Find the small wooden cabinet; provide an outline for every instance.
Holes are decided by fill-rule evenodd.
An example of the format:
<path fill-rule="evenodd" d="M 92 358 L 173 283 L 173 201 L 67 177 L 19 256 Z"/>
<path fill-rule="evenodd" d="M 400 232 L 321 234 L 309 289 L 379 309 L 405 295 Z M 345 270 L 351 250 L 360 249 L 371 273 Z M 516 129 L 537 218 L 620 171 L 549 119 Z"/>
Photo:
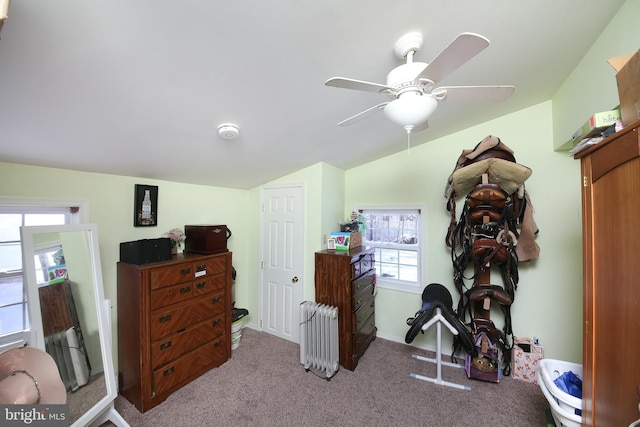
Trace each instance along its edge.
<path fill-rule="evenodd" d="M 640 353 L 640 287 L 637 280 L 640 275 L 640 232 L 638 217 L 640 213 L 640 120 L 575 156 L 581 160 L 582 182 L 584 314 L 583 353 L 583 396 L 582 424 L 589 426 L 627 426 L 639 417 L 638 407 L 640 388 L 640 365 L 637 360 Z"/>
<path fill-rule="evenodd" d="M 226 362 L 231 356 L 231 312 L 232 254 L 227 252 L 213 255 L 200 255 L 188 253 L 176 255 L 170 261 L 144 265 L 138 265 L 121 262 L 117 263 L 118 291 L 118 334 L 119 392 L 142 412 L 146 411 L 159 404 L 176 390 L 209 370 Z"/>
<path fill-rule="evenodd" d="M 339 351 L 339 362 L 345 369 L 354 370 L 371 342 L 375 339 L 377 329 L 375 325 L 375 284 L 376 278 L 374 248 L 358 247 L 345 251 L 327 250 L 315 253 L 315 290 L 317 303 L 338 307 Z"/>

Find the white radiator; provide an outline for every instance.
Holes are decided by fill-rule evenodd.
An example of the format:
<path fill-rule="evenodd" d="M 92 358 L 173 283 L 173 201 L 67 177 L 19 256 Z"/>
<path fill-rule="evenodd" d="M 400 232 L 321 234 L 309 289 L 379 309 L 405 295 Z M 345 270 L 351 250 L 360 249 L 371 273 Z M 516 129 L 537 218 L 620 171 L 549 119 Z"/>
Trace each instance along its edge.
<path fill-rule="evenodd" d="M 65 331 L 59 332 L 45 337 L 45 346 L 46 350 L 53 358 L 58 366 L 59 372 L 67 391 L 74 391 L 89 382 L 89 368 L 84 354 L 79 346 L 75 329 L 72 327 Z"/>
<path fill-rule="evenodd" d="M 338 308 L 313 302 L 305 301 L 300 306 L 300 361 L 304 366 L 307 371 L 311 369 L 317 370 L 325 373 L 328 381 L 338 370 L 339 366 L 338 319 Z"/>

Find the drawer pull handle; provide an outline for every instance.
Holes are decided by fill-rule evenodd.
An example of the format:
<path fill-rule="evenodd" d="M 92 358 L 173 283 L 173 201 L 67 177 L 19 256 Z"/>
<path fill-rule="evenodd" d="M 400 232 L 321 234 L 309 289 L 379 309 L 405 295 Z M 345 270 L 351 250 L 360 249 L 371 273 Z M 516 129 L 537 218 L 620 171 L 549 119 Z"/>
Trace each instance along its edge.
<path fill-rule="evenodd" d="M 169 314 L 161 316 L 160 315 L 159 322 L 162 323 L 169 321 L 171 319 L 171 315 Z"/>
<path fill-rule="evenodd" d="M 163 372 L 163 375 L 166 377 L 172 374 L 175 370 L 175 369 L 173 366 Z"/>
<path fill-rule="evenodd" d="M 221 324 L 222 320 L 221 319 L 217 319 L 213 321 L 213 326 L 217 326 Z"/>
<path fill-rule="evenodd" d="M 172 341 L 168 341 L 166 342 L 161 344 L 160 346 L 160 350 L 164 350 L 172 346 Z"/>
<path fill-rule="evenodd" d="M 206 264 L 202 264 L 197 266 L 197 271 L 205 271 L 206 269 Z"/>
<path fill-rule="evenodd" d="M 189 268 L 184 268 L 180 270 L 180 274 L 185 275 L 190 274 L 191 270 L 190 266 Z"/>
<path fill-rule="evenodd" d="M 212 299 L 213 304 L 214 303 L 218 303 L 221 302 L 222 298 L 221 296 L 218 296 Z"/>
<path fill-rule="evenodd" d="M 201 289 L 206 287 L 206 282 L 203 282 L 196 284 L 197 289 Z"/>
<path fill-rule="evenodd" d="M 220 340 L 215 343 L 214 344 L 214 348 L 216 348 L 222 345 L 224 343 L 222 342 L 224 341 Z"/>
<path fill-rule="evenodd" d="M 180 290 L 180 294 L 184 294 L 190 292 L 190 286 L 185 286 L 187 287 L 182 287 Z"/>

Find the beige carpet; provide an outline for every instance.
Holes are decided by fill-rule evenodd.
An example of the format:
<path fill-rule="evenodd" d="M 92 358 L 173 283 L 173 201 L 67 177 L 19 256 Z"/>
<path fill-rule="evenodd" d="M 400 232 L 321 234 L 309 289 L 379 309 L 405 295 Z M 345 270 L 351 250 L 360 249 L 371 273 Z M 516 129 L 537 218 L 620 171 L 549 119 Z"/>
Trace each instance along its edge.
<path fill-rule="evenodd" d="M 245 327 L 238 349 L 234 350 L 232 359 L 219 368 L 214 369 L 177 391 L 156 408 L 142 414 L 120 395 L 115 402 L 116 409 L 133 426 L 384 426 L 545 426 L 547 403 L 538 386 L 507 377 L 498 384 L 469 380 L 463 370 L 443 366 L 442 379 L 472 387 L 470 392 L 411 378 L 409 372 L 436 377 L 436 365 L 411 358 L 412 353 L 434 356 L 407 345 L 376 338 L 354 372 L 341 369 L 330 382 L 305 371 L 299 360 L 299 345 Z"/>

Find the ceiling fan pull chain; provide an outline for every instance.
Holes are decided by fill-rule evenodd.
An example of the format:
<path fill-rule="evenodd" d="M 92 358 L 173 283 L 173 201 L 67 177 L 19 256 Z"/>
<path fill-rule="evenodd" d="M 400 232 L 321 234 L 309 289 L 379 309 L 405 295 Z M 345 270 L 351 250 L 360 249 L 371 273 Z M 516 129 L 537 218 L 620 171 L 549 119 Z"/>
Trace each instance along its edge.
<path fill-rule="evenodd" d="M 410 139 L 411 131 L 413 130 L 414 126 L 415 125 L 408 125 L 403 127 L 407 130 L 407 154 L 409 154 L 410 150 Z"/>

